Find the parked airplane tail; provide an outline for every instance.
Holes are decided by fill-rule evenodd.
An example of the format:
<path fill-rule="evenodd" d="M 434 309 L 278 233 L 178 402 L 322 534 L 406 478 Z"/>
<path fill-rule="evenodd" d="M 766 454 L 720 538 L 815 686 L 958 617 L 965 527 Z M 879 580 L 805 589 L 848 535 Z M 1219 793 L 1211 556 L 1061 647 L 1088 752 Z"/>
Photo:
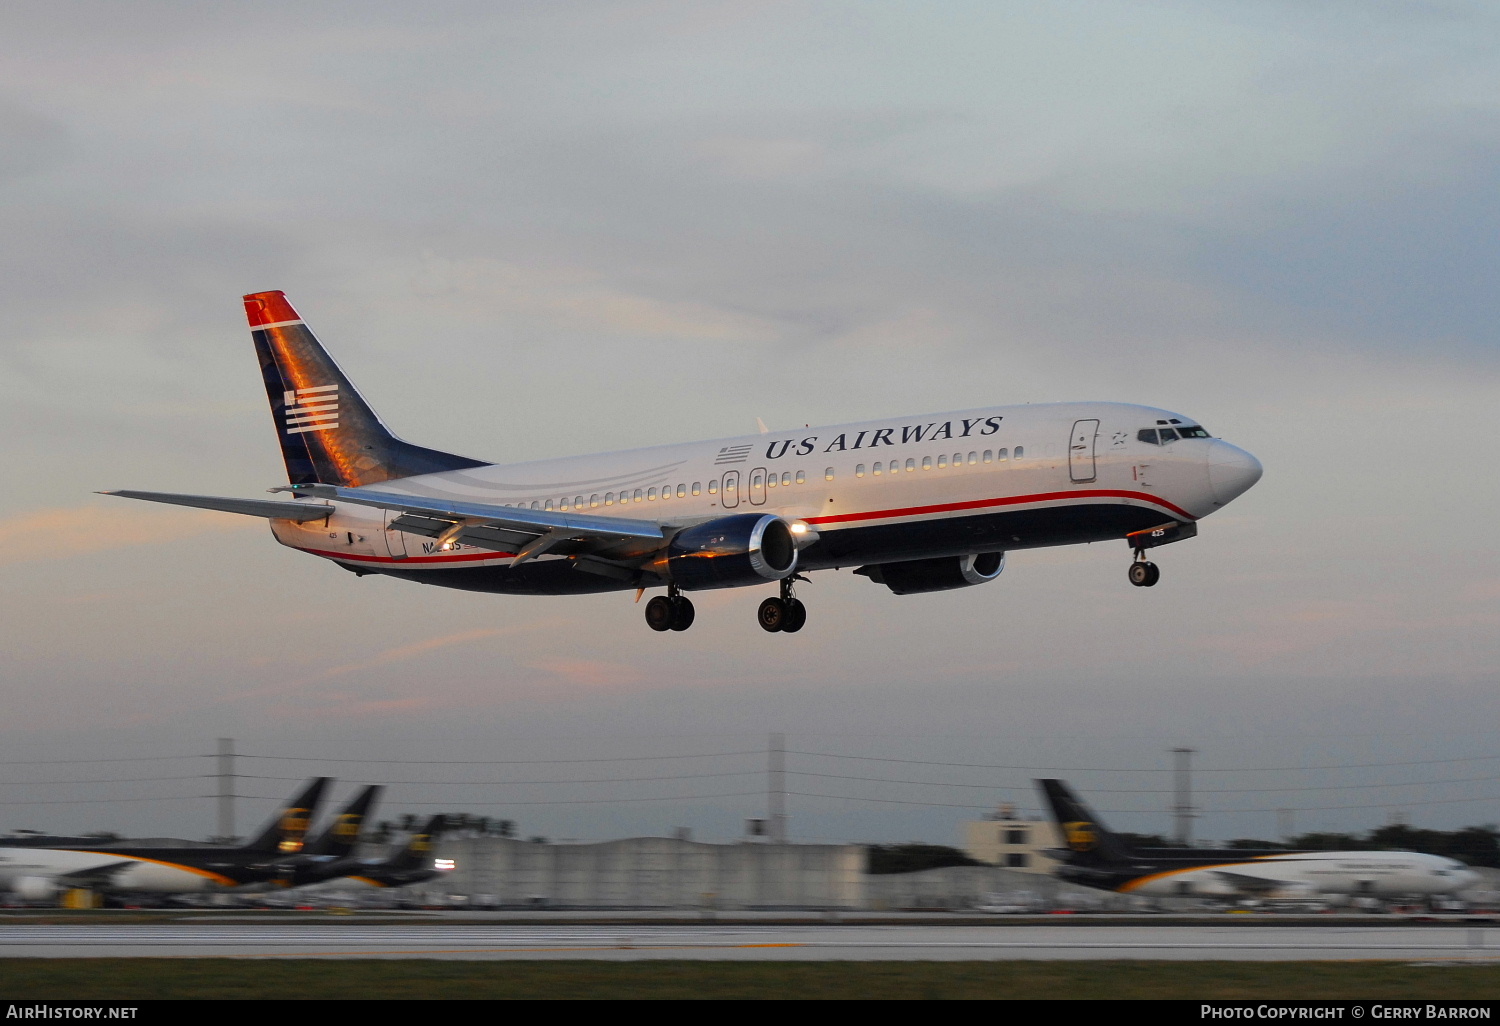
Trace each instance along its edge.
<path fill-rule="evenodd" d="M 330 778 L 318 777 L 312 779 L 291 799 L 282 808 L 251 841 L 244 846 L 244 850 L 283 854 L 295 854 L 302 850 L 308 827 L 317 809 Z"/>
<path fill-rule="evenodd" d="M 1036 781 L 1042 790 L 1051 813 L 1060 830 L 1069 855 L 1069 861 L 1075 864 L 1102 864 L 1131 862 L 1132 851 L 1119 836 L 1110 831 L 1097 816 L 1074 794 L 1064 781 L 1056 779 L 1042 779 Z"/>
<path fill-rule="evenodd" d="M 485 466 L 484 462 L 408 443 L 392 435 L 317 340 L 280 290 L 244 295 L 245 307 L 291 484 L 362 486 L 415 475 Z"/>
<path fill-rule="evenodd" d="M 342 858 L 351 854 L 358 842 L 360 831 L 383 790 L 382 785 L 369 785 L 357 794 L 322 834 L 304 849 L 305 854 Z"/>
<path fill-rule="evenodd" d="M 386 862 L 382 868 L 393 871 L 407 871 L 431 867 L 432 842 L 445 830 L 447 817 L 443 814 L 436 814 L 429 819 L 422 829 L 412 835 L 403 850 Z"/>

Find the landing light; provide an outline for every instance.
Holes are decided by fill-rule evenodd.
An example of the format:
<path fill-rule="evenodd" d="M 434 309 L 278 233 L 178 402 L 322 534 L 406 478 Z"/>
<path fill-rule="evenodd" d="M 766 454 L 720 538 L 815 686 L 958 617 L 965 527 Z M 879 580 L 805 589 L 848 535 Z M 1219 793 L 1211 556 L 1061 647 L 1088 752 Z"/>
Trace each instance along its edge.
<path fill-rule="evenodd" d="M 810 524 L 800 520 L 792 520 L 787 524 L 794 546 L 799 550 L 809 547 L 819 539 L 819 534 Z"/>
<path fill-rule="evenodd" d="M 434 860 L 434 869 L 438 871 L 452 871 L 457 867 L 454 859 L 439 858 Z"/>

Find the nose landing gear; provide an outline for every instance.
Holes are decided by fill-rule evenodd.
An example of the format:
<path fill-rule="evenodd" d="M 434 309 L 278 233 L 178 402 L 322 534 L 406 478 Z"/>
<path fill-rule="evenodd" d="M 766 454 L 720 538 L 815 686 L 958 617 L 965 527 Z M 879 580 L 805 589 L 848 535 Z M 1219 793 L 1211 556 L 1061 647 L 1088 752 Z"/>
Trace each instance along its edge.
<path fill-rule="evenodd" d="M 653 598 L 648 602 L 645 611 L 645 618 L 649 627 L 657 632 L 674 631 L 686 631 L 695 620 L 695 609 L 690 600 L 680 594 L 676 586 L 669 586 L 667 595 L 660 595 Z"/>
<path fill-rule="evenodd" d="M 1144 559 L 1144 550 L 1137 550 L 1137 559 L 1129 566 L 1128 575 L 1131 584 L 1140 587 L 1150 587 L 1155 585 L 1160 577 L 1160 571 L 1157 565 Z"/>
<path fill-rule="evenodd" d="M 1131 584 L 1138 587 L 1152 587 L 1160 580 L 1160 571 L 1156 565 L 1145 558 L 1147 549 L 1192 538 L 1197 535 L 1196 523 L 1173 521 L 1156 527 L 1130 532 L 1125 539 L 1130 546 L 1135 559 L 1127 571 Z"/>
<path fill-rule="evenodd" d="M 804 579 L 796 574 L 780 581 L 780 598 L 767 598 L 759 606 L 757 612 L 757 621 L 762 628 L 768 632 L 779 632 L 794 633 L 801 630 L 806 623 L 807 613 L 805 605 L 795 598 L 793 592 L 793 582 Z"/>

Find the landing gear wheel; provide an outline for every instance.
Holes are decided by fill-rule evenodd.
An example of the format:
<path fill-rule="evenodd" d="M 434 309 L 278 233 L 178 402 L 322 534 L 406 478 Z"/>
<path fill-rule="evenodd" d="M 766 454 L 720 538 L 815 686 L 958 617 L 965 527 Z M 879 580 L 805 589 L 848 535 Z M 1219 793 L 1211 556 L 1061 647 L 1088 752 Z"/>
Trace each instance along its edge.
<path fill-rule="evenodd" d="M 786 608 L 785 619 L 781 631 L 788 633 L 794 633 L 802 629 L 806 622 L 807 616 L 806 606 L 794 597 L 785 601 Z"/>
<path fill-rule="evenodd" d="M 663 595 L 658 595 L 648 602 L 645 609 L 645 616 L 648 626 L 655 631 L 662 632 L 672 629 L 675 610 L 671 599 Z"/>
<path fill-rule="evenodd" d="M 1145 561 L 1140 561 L 1131 564 L 1128 573 L 1129 579 L 1132 584 L 1139 587 L 1150 587 L 1155 585 L 1160 577 L 1159 568 L 1153 563 Z"/>
<path fill-rule="evenodd" d="M 685 631 L 693 624 L 695 616 L 695 609 L 690 600 L 681 596 L 675 596 L 668 600 L 672 603 L 673 612 L 669 628 L 674 631 Z"/>
<path fill-rule="evenodd" d="M 768 632 L 778 632 L 784 630 L 788 619 L 788 608 L 786 602 L 779 598 L 768 598 L 761 603 L 757 612 L 757 621 L 762 628 Z"/>

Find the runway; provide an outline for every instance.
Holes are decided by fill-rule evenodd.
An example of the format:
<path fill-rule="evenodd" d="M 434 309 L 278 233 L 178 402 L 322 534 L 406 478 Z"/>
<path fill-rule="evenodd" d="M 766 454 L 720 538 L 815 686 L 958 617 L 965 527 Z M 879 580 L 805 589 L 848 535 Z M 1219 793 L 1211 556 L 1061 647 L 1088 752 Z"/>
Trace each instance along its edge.
<path fill-rule="evenodd" d="M 1500 929 L 1457 926 L 1264 926 L 1253 929 L 1230 926 L 935 926 L 931 925 L 535 926 L 435 923 L 431 925 L 292 923 L 0 925 L 0 957 L 151 957 L 515 959 L 870 960 L 1150 959 L 1276 961 L 1303 960 L 1391 960 L 1437 962 L 1500 961 Z"/>

